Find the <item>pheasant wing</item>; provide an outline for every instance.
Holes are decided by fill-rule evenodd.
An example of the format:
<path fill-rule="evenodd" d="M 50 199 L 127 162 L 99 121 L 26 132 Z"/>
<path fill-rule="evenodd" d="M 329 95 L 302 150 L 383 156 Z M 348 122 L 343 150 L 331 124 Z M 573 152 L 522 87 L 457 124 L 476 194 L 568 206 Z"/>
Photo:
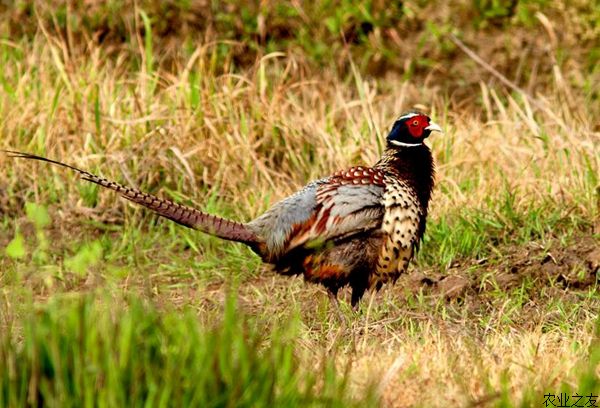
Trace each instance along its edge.
<path fill-rule="evenodd" d="M 303 246 L 320 245 L 327 241 L 351 236 L 380 227 L 383 215 L 384 176 L 381 171 L 373 168 L 355 167 L 336 173 L 330 177 L 313 182 L 297 193 L 274 205 L 271 209 L 247 225 L 264 238 L 270 259 L 274 260 L 294 249 Z"/>

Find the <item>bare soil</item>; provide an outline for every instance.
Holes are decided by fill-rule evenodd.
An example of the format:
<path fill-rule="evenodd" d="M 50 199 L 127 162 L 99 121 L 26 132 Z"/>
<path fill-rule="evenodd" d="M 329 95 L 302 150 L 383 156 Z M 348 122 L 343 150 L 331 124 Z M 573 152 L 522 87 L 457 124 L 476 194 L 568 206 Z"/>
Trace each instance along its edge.
<path fill-rule="evenodd" d="M 586 289 L 598 283 L 600 263 L 600 243 L 591 234 L 578 236 L 571 244 L 564 246 L 556 239 L 546 248 L 533 241 L 523 247 L 502 247 L 502 256 L 469 261 L 464 263 L 455 263 L 446 272 L 414 272 L 407 277 L 407 287 L 415 292 L 425 289 L 426 293 L 444 296 L 449 300 L 458 299 L 468 296 L 482 295 L 492 290 L 508 291 L 523 284 L 527 280 L 533 283 L 533 287 L 539 288 L 551 286 L 566 289 Z"/>

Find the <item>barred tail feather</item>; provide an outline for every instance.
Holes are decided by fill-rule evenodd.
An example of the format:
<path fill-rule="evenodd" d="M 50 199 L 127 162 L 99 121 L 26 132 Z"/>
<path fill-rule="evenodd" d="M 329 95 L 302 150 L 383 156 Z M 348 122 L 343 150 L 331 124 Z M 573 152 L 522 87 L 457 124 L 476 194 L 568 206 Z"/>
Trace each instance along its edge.
<path fill-rule="evenodd" d="M 42 161 L 68 168 L 80 174 L 81 178 L 116 192 L 128 200 L 152 210 L 158 214 L 179 224 L 216 236 L 223 239 L 245 243 L 250 245 L 259 243 L 258 236 L 243 224 L 208 214 L 186 206 L 142 192 L 137 189 L 128 187 L 95 175 L 70 165 L 42 157 L 26 153 L 4 150 L 11 157 Z"/>

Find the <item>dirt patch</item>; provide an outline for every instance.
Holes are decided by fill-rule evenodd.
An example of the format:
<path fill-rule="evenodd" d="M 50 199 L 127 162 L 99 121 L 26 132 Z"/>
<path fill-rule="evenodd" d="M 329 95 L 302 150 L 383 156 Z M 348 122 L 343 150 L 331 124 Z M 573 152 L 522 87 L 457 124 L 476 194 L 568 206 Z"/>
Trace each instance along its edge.
<path fill-rule="evenodd" d="M 403 283 L 408 290 L 415 293 L 423 291 L 427 294 L 443 296 L 449 300 L 462 298 L 468 295 L 483 294 L 492 291 L 507 291 L 520 286 L 527 280 L 534 288 L 553 287 L 565 289 L 586 289 L 598 283 L 600 264 L 600 242 L 590 234 L 575 238 L 570 245 L 563 245 L 557 240 L 545 247 L 533 242 L 523 247 L 508 247 L 502 249 L 502 256 L 463 263 L 455 263 L 446 272 L 436 271 L 423 272 L 415 271 L 408 275 Z"/>

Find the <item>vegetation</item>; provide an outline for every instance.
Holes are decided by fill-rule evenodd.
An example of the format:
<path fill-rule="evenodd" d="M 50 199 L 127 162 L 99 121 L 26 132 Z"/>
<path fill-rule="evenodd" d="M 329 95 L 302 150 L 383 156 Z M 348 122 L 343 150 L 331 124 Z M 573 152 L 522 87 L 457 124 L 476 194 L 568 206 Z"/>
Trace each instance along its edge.
<path fill-rule="evenodd" d="M 76 406 L 96 404 L 106 406 L 135 406 L 143 402 L 151 406 L 202 406 L 209 407 L 232 406 L 347 406 L 354 404 L 344 393 L 344 381 L 338 379 L 331 364 L 300 375 L 298 360 L 294 354 L 292 327 L 287 331 L 275 330 L 267 337 L 255 327 L 242 322 L 230 300 L 225 306 L 223 319 L 212 328 L 200 330 L 194 313 L 158 313 L 156 309 L 135 299 L 108 299 L 100 303 L 90 296 L 83 296 L 77 299 L 54 299 L 24 321 L 20 332 L 24 339 L 22 345 L 15 346 L 12 337 L 15 333 L 10 330 L 2 334 L 2 359 L 0 363 L 0 403 L 5 406 L 45 405 L 50 406 Z M 122 315 L 106 305 L 108 301 L 128 304 Z"/>
<path fill-rule="evenodd" d="M 353 164 L 375 162 L 387 129 L 399 113 L 418 104 L 444 126 L 445 135 L 430 138 L 438 173 L 426 238 L 413 268 L 395 285 L 365 298 L 356 314 L 342 303 L 349 325 L 339 324 L 322 289 L 269 272 L 249 250 L 169 223 L 61 170 L 38 163 L 0 159 L 0 406 L 42 405 L 259 406 L 542 406 L 545 394 L 600 395 L 600 299 L 597 292 L 600 257 L 600 197 L 599 8 L 592 2 L 538 1 L 398 2 L 255 2 L 142 1 L 135 3 L 117 1 L 19 2 L 0 8 L 0 149 L 22 150 L 57 158 L 141 189 L 235 219 L 248 220 L 310 180 Z M 463 52 L 463 43 L 477 55 Z"/>

